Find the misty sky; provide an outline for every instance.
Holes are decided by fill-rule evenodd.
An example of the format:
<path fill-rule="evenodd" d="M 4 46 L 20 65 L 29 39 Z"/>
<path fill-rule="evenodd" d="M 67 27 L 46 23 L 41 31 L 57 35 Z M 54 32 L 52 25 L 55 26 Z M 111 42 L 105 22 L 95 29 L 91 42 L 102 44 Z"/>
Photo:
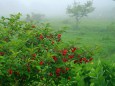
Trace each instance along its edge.
<path fill-rule="evenodd" d="M 62 15 L 66 13 L 66 10 L 67 6 L 72 4 L 74 0 L 0 0 L 0 15 L 7 15 L 13 13 L 21 12 L 23 14 L 32 13 L 30 12 L 41 13 L 47 15 Z M 95 11 L 105 10 L 103 11 L 108 10 L 113 10 L 111 9 L 115 8 L 115 1 L 109 0 L 93 0 L 94 4 L 92 5 L 96 8 Z M 85 2 L 88 0 L 77 0 L 75 1 Z"/>

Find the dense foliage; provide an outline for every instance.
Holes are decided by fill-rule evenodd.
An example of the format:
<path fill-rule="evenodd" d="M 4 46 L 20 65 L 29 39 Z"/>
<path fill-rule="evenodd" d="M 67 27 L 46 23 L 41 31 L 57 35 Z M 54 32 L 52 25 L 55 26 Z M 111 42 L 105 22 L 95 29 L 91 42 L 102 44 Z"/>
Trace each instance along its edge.
<path fill-rule="evenodd" d="M 113 86 L 115 80 L 114 65 L 110 66 L 106 64 L 102 64 L 101 62 L 96 63 L 96 65 L 92 62 L 93 58 L 92 57 L 93 53 L 92 52 L 78 47 L 72 44 L 68 43 L 64 43 L 61 39 L 62 33 L 63 31 L 56 31 L 51 30 L 51 28 L 49 24 L 35 24 L 28 22 L 27 22 L 20 20 L 20 15 L 22 14 L 18 14 L 16 15 L 12 15 L 8 18 L 2 17 L 0 21 L 0 85 L 3 86 L 38 86 L 57 86 L 87 86 L 96 86 L 100 85 L 109 86 Z"/>

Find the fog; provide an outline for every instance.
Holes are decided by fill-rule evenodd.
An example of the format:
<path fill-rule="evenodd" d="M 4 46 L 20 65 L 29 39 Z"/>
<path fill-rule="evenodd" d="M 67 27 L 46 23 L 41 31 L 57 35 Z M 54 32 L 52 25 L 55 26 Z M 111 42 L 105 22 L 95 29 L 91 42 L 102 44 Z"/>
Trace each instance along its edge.
<path fill-rule="evenodd" d="M 47 16 L 66 16 L 66 10 L 67 6 L 72 4 L 74 1 L 74 0 L 4 0 L 0 0 L 0 16 L 7 15 L 14 13 L 20 12 L 21 13 L 24 15 L 32 13 L 32 12 L 37 13 L 45 14 Z M 93 0 L 93 7 L 95 7 L 95 11 L 91 14 L 94 15 L 98 15 L 100 16 L 105 15 L 109 15 L 111 16 L 115 15 L 115 1 L 111 0 Z M 78 1 L 82 3 L 86 2 L 88 0 L 75 0 L 76 1 Z"/>

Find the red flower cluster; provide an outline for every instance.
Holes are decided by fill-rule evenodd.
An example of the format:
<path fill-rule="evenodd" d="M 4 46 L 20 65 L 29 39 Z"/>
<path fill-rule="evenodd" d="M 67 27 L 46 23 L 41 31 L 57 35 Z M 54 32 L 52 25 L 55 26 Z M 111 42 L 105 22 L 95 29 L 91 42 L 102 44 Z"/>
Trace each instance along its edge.
<path fill-rule="evenodd" d="M 0 52 L 0 56 L 3 56 L 4 54 L 4 52 Z"/>
<path fill-rule="evenodd" d="M 54 44 L 54 42 L 53 40 L 51 44 Z"/>
<path fill-rule="evenodd" d="M 68 56 L 70 59 L 74 58 L 74 55 L 70 55 Z"/>
<path fill-rule="evenodd" d="M 71 50 L 71 52 L 76 52 L 74 51 L 78 48 L 73 47 Z"/>
<path fill-rule="evenodd" d="M 56 68 L 56 72 L 55 70 L 56 76 L 60 76 L 61 73 L 63 73 L 63 74 L 68 72 L 68 71 L 71 69 L 67 67 L 64 69 L 60 68 Z"/>
<path fill-rule="evenodd" d="M 36 57 L 36 54 L 32 54 L 33 57 Z"/>
<path fill-rule="evenodd" d="M 44 63 L 45 62 L 41 61 L 40 60 L 39 65 L 43 65 Z"/>
<path fill-rule="evenodd" d="M 36 56 L 36 54 L 32 54 L 32 58 L 30 59 L 35 60 Z"/>
<path fill-rule="evenodd" d="M 70 70 L 68 69 L 70 68 L 66 67 L 66 71 Z"/>
<path fill-rule="evenodd" d="M 89 62 L 85 57 L 81 59 L 83 60 L 82 61 L 86 62 L 85 63 Z"/>
<path fill-rule="evenodd" d="M 67 54 L 68 50 L 64 49 L 63 51 L 62 49 L 62 55 L 65 56 Z"/>
<path fill-rule="evenodd" d="M 67 62 L 68 61 L 67 58 L 62 58 L 63 62 Z"/>
<path fill-rule="evenodd" d="M 58 36 L 58 43 L 61 39 L 61 34 L 58 34 L 57 38 Z"/>
<path fill-rule="evenodd" d="M 59 59 L 55 56 L 52 56 L 55 62 Z"/>
<path fill-rule="evenodd" d="M 13 72 L 13 70 L 11 69 L 9 69 L 8 72 L 11 76 Z"/>
<path fill-rule="evenodd" d="M 61 70 L 61 68 L 57 68 L 56 71 L 56 76 L 60 76 Z"/>
<path fill-rule="evenodd" d="M 42 40 L 44 39 L 42 38 L 44 38 L 42 34 L 40 34 L 39 39 Z"/>
<path fill-rule="evenodd" d="M 58 39 L 62 38 L 61 37 L 61 34 L 58 34 Z"/>
<path fill-rule="evenodd" d="M 80 63 L 84 62 L 87 63 L 93 60 L 93 58 L 88 59 L 85 57 L 83 58 L 78 59 L 80 60 L 74 60 L 74 63 Z"/>
<path fill-rule="evenodd" d="M 92 56 L 89 60 L 89 62 L 93 60 Z"/>
<path fill-rule="evenodd" d="M 47 75 L 52 76 L 53 76 L 53 74 L 51 72 Z"/>

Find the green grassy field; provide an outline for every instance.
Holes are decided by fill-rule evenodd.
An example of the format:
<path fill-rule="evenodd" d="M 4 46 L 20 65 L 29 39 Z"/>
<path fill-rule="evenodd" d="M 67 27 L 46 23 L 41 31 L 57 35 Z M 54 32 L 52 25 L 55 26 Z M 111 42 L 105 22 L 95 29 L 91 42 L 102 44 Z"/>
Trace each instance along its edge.
<path fill-rule="evenodd" d="M 81 20 L 81 24 L 80 22 L 78 29 L 75 24 L 75 23 L 76 22 L 70 19 L 54 19 L 50 20 L 50 22 L 53 28 L 60 29 L 60 28 L 65 26 L 68 27 L 68 28 L 65 33 L 64 32 L 62 37 L 65 42 L 69 41 L 73 41 L 77 44 L 75 45 L 78 46 L 89 48 L 96 48 L 96 52 L 95 56 L 96 58 L 105 59 L 113 61 L 115 61 L 115 33 L 115 25 L 114 21 L 110 20 L 98 19 L 85 19 Z"/>

